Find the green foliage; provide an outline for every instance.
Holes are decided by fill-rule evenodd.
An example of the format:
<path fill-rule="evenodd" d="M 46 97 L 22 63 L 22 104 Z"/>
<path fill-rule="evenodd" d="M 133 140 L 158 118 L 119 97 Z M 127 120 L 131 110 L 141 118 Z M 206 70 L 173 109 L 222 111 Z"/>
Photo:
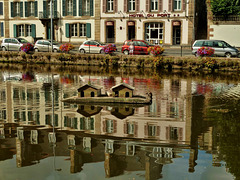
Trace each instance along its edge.
<path fill-rule="evenodd" d="M 226 17 L 230 15 L 239 15 L 240 13 L 240 0 L 211 0 L 211 9 L 213 13 L 213 15 L 218 16 L 222 16 Z"/>

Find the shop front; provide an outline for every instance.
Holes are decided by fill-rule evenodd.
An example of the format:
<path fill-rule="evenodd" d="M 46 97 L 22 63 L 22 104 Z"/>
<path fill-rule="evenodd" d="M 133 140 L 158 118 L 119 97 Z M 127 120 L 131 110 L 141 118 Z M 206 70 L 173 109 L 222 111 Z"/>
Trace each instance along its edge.
<path fill-rule="evenodd" d="M 145 25 L 145 40 L 151 43 L 152 44 L 163 44 L 164 34 L 164 26 L 163 22 L 146 22 Z"/>

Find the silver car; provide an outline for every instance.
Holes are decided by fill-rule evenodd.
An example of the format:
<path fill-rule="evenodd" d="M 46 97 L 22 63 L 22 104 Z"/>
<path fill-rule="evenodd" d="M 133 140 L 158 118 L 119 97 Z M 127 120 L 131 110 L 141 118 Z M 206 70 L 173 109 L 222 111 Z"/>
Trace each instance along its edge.
<path fill-rule="evenodd" d="M 52 47 L 51 40 L 37 40 L 34 46 L 34 51 L 37 52 L 50 52 L 52 51 Z M 58 43 L 59 42 L 53 41 L 53 52 L 57 52 L 61 49 L 58 48 L 60 48 L 60 44 Z"/>
<path fill-rule="evenodd" d="M 226 42 L 221 40 L 197 40 L 193 43 L 192 50 L 192 54 L 196 56 L 197 56 L 197 52 L 199 48 L 204 47 L 210 47 L 214 49 L 214 55 L 216 56 L 229 57 L 227 58 L 234 57 L 238 57 L 239 55 L 239 50 L 236 48 L 230 45 Z"/>
<path fill-rule="evenodd" d="M 23 46 L 23 44 L 29 43 L 28 41 L 23 38 L 4 38 L 2 41 L 1 45 L 2 51 L 21 51 L 21 46 Z"/>
<path fill-rule="evenodd" d="M 86 41 L 85 41 L 80 45 L 79 50 L 80 53 L 104 53 L 103 47 L 106 45 L 96 40 L 88 40 Z"/>

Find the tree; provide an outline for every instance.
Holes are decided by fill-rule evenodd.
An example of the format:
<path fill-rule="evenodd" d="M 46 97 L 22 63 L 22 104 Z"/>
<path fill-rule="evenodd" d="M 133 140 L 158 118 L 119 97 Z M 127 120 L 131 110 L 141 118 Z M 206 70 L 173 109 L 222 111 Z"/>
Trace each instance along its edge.
<path fill-rule="evenodd" d="M 239 15 L 240 13 L 240 0 L 211 0 L 211 9 L 213 13 L 213 15 L 217 16 L 221 16 L 228 17 L 230 15 Z"/>

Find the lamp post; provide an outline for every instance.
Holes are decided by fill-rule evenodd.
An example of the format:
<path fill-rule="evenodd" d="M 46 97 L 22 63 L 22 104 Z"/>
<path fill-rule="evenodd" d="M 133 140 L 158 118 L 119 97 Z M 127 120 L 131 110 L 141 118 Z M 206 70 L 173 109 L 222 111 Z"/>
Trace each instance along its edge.
<path fill-rule="evenodd" d="M 51 17 L 51 32 L 50 30 L 51 34 L 51 53 L 53 50 L 53 9 L 52 4 L 53 6 L 52 1 L 52 0 L 50 2 L 51 11 L 50 9 Z"/>

